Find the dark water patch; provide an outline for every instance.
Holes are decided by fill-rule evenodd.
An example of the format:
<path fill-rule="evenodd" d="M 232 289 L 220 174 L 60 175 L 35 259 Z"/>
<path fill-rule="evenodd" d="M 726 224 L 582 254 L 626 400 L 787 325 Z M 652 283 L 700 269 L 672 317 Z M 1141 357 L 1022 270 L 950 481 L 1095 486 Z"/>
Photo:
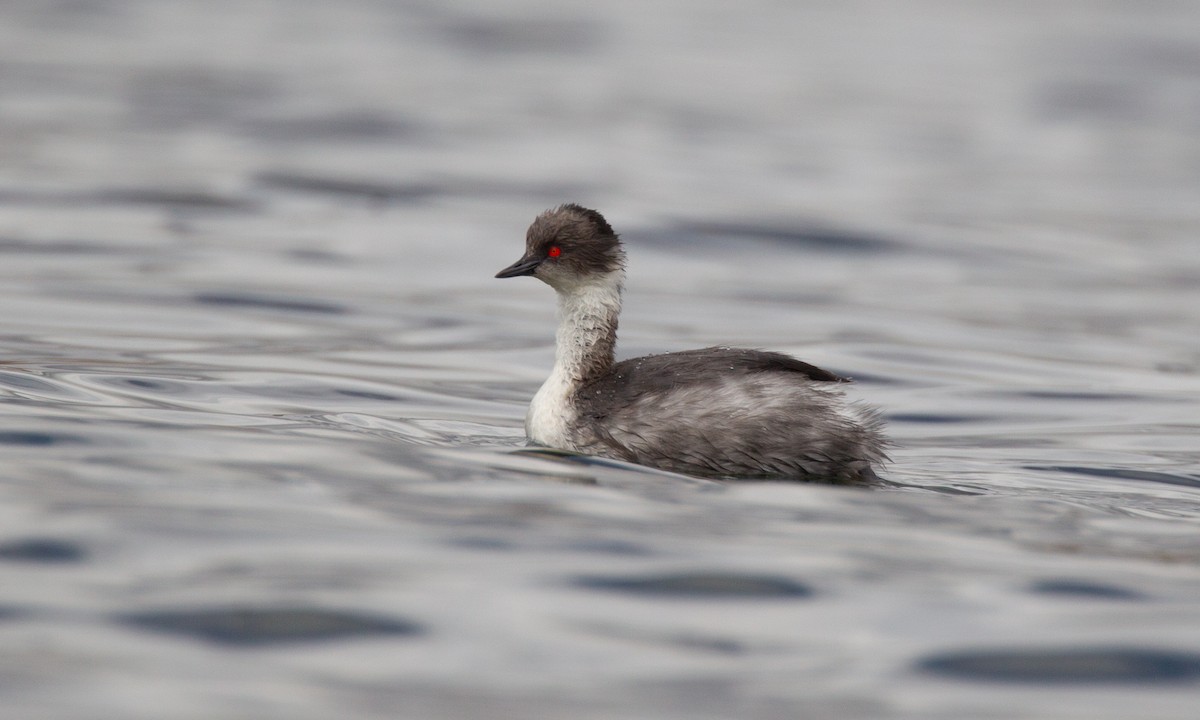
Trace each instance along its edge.
<path fill-rule="evenodd" d="M 1200 362 L 1176 361 L 1163 361 L 1155 364 L 1155 369 L 1163 373 L 1187 375 L 1200 373 Z M 1195 282 L 1190 277 L 1188 283 Z"/>
<path fill-rule="evenodd" d="M 158 206 L 174 209 L 245 211 L 253 210 L 257 206 L 248 199 L 217 195 L 201 192 L 167 190 L 152 188 L 127 188 L 123 189 L 109 189 L 96 191 L 90 195 L 96 201 L 102 204 L 117 205 L 139 205 Z"/>
<path fill-rule="evenodd" d="M 118 389 L 126 389 L 141 392 L 148 392 L 156 395 L 183 396 L 194 394 L 194 388 L 187 383 L 183 383 L 159 378 L 119 376 L 96 377 L 97 384 Z"/>
<path fill-rule="evenodd" d="M 14 238 L 0 238 L 0 254 L 27 255 L 103 255 L 126 254 L 134 252 L 131 248 L 109 245 L 104 245 L 99 243 L 79 240 L 26 240 Z M 0 192 L 0 203 L 6 202 L 4 196 Z"/>
<path fill-rule="evenodd" d="M 79 436 L 63 433 L 39 431 L 0 431 L 0 445 L 6 445 L 36 447 L 75 444 L 86 444 L 86 440 Z"/>
<path fill-rule="evenodd" d="M 334 393 L 337 395 L 354 398 L 381 401 L 395 401 L 401 399 L 397 396 L 384 393 L 347 389 L 334 389 Z"/>
<path fill-rule="evenodd" d="M 989 649 L 935 654 L 916 663 L 920 671 L 964 681 L 1046 684 L 1169 683 L 1200 681 L 1200 654 L 1142 648 L 1103 647 L 1099 648 Z"/>
<path fill-rule="evenodd" d="M 545 182 L 529 181 L 507 181 L 503 182 L 482 178 L 450 178 L 444 182 L 444 191 L 451 194 L 472 197 L 527 200 L 540 208 L 547 208 L 561 203 L 564 198 L 588 197 L 597 194 L 600 186 L 577 181 L 571 182 L 550 180 Z"/>
<path fill-rule="evenodd" d="M 706 599 L 710 598 L 729 599 L 795 599 L 811 597 L 812 591 L 809 587 L 786 578 L 779 577 L 716 572 L 699 572 L 629 577 L 586 576 L 574 579 L 573 584 L 581 588 L 609 591 L 641 596 Z"/>
<path fill-rule="evenodd" d="M 578 20 L 526 16 L 517 18 L 455 18 L 444 23 L 440 32 L 446 41 L 458 50 L 472 55 L 529 53 L 540 54 L 576 55 L 592 52 L 601 44 L 600 26 L 595 23 Z"/>
<path fill-rule="evenodd" d="M 898 414 L 891 414 L 886 416 L 888 421 L 898 423 L 933 424 L 953 424 L 987 422 L 993 419 L 985 416 L 962 415 L 927 413 L 902 413 Z"/>
<path fill-rule="evenodd" d="M 403 400 L 402 396 L 386 393 L 346 388 L 337 388 L 315 383 L 298 382 L 294 383 L 285 383 L 250 385 L 244 385 L 239 388 L 241 392 L 255 397 L 285 400 L 322 400 L 336 402 L 345 398 L 363 399 L 372 401 L 391 402 Z"/>
<path fill-rule="evenodd" d="M 1044 595 L 1084 598 L 1103 600 L 1145 600 L 1146 596 L 1133 590 L 1118 586 L 1092 582 L 1083 580 L 1063 579 L 1045 579 L 1033 583 L 1029 588 L 1031 592 Z"/>
<path fill-rule="evenodd" d="M 1186 39 L 1162 37 L 1148 41 L 1144 38 L 1131 38 L 1127 40 L 1128 46 L 1119 52 L 1120 64 L 1127 67 L 1132 66 L 1145 69 L 1149 75 L 1157 77 L 1168 76 L 1187 79 L 1200 79 L 1200 43 L 1195 42 L 1194 35 L 1189 35 Z M 1113 58 L 1113 44 L 1107 40 L 1096 48 L 1091 57 Z"/>
<path fill-rule="evenodd" d="M 314 249 L 293 249 L 284 253 L 290 258 L 304 262 L 310 262 L 324 265 L 333 264 L 344 264 L 349 260 L 345 256 L 324 250 Z"/>
<path fill-rule="evenodd" d="M 378 616 L 348 611 L 338 611 L 307 608 L 253 608 L 230 607 L 186 610 L 151 611 L 119 615 L 117 621 L 147 631 L 186 636 L 218 644 L 237 646 L 262 646 L 358 638 L 370 638 L 419 635 L 424 631 L 421 626 L 408 620 Z"/>
<path fill-rule="evenodd" d="M 515 551 L 521 549 L 518 545 L 510 541 L 497 538 L 470 536 L 469 537 L 453 538 L 446 543 L 452 547 L 472 550 L 495 551 Z"/>
<path fill-rule="evenodd" d="M 325 142 L 350 141 L 392 141 L 409 138 L 418 134 L 419 127 L 416 122 L 370 111 L 352 111 L 322 115 L 253 119 L 245 122 L 243 126 L 248 134 L 268 142 L 318 141 Z"/>
<path fill-rule="evenodd" d="M 162 390 L 171 387 L 175 383 L 169 383 L 159 380 L 153 380 L 145 378 L 124 378 L 124 383 L 132 387 L 143 389 L 149 389 Z"/>
<path fill-rule="evenodd" d="M 579 627 L 583 632 L 608 639 L 627 641 L 640 645 L 650 645 L 680 650 L 691 653 L 696 652 L 728 656 L 743 655 L 752 649 L 750 645 L 734 638 L 687 631 L 679 632 L 668 631 L 664 632 L 613 624 L 591 624 Z"/>
<path fill-rule="evenodd" d="M 750 649 L 748 645 L 735 639 L 700 635 L 696 634 L 682 634 L 668 638 L 671 644 L 681 649 L 730 656 L 746 654 Z"/>
<path fill-rule="evenodd" d="M 235 308 L 317 314 L 344 314 L 348 311 L 342 306 L 301 298 L 290 298 L 228 292 L 206 292 L 193 295 L 193 300 L 199 304 L 230 308 Z"/>
<path fill-rule="evenodd" d="M 173 190 L 154 188 L 113 188 L 82 192 L 26 191 L 0 190 L 0 203 L 18 205 L 48 205 L 153 206 L 176 210 L 234 211 L 251 211 L 258 205 L 250 199 L 211 194 L 199 191 Z M 83 251 L 96 252 L 113 251 L 87 243 L 68 241 L 48 241 L 26 244 L 66 248 L 81 246 Z M 0 248 L 8 241 L 0 240 Z M 24 245 L 16 244 L 17 249 L 22 249 Z"/>
<path fill-rule="evenodd" d="M 781 245 L 804 250 L 834 254 L 859 254 L 887 252 L 896 248 L 898 243 L 881 238 L 852 232 L 805 226 L 792 227 L 781 224 L 759 224 L 752 222 L 685 222 L 677 223 L 665 230 L 652 231 L 645 234 L 649 242 L 664 245 L 693 245 L 698 241 L 705 241 L 716 244 L 724 244 L 731 240 L 743 239 Z"/>
<path fill-rule="evenodd" d="M 1017 393 L 1017 396 L 1035 399 L 1058 400 L 1075 400 L 1097 402 L 1124 401 L 1140 401 L 1150 399 L 1145 396 L 1133 394 L 1112 393 L 1077 391 L 1026 391 Z"/>
<path fill-rule="evenodd" d="M 1103 468 L 1079 466 L 1023 466 L 1027 470 L 1056 472 L 1112 479 L 1132 480 L 1146 482 L 1153 482 L 1195 488 L 1200 487 L 1200 477 L 1190 475 L 1174 474 L 1125 468 Z"/>
<path fill-rule="evenodd" d="M 627 541 L 611 539 L 596 539 L 594 540 L 583 540 L 571 542 L 563 548 L 570 551 L 634 557 L 645 557 L 655 553 L 643 544 Z"/>
<path fill-rule="evenodd" d="M 0 541 L 0 560 L 31 563 L 64 564 L 80 562 L 86 558 L 87 553 L 80 544 L 56 538 L 22 538 L 13 540 Z"/>
<path fill-rule="evenodd" d="M 313 176 L 277 171 L 269 171 L 258 174 L 254 179 L 257 183 L 270 189 L 343 197 L 359 198 L 381 202 L 414 202 L 431 198 L 444 192 L 443 188 L 429 183 L 387 183 L 365 180 Z"/>
<path fill-rule="evenodd" d="M 1054 122 L 1099 121 L 1134 122 L 1144 120 L 1154 112 L 1152 103 L 1148 102 L 1153 92 L 1143 83 L 1106 78 L 1102 80 L 1055 82 L 1040 89 L 1034 102 L 1037 114 L 1043 119 Z"/>

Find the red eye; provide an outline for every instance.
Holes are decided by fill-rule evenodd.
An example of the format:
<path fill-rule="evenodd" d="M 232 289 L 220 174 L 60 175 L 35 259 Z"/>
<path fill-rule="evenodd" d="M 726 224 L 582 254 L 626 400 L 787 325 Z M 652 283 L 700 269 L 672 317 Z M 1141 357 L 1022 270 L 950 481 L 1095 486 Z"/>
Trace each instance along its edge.
<path fill-rule="evenodd" d="M 550 246 L 547 251 L 548 257 L 552 258 L 556 258 L 560 256 L 562 252 L 561 248 L 558 246 Z"/>

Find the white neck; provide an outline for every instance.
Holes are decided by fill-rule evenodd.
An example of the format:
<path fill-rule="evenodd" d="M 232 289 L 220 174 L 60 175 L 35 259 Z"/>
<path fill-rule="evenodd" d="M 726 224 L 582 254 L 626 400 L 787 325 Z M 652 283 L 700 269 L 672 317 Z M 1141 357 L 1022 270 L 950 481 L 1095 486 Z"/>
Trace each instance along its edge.
<path fill-rule="evenodd" d="M 527 436 L 536 443 L 566 449 L 574 449 L 570 429 L 575 419 L 574 393 L 587 379 L 599 376 L 613 365 L 618 315 L 620 311 L 623 272 L 619 270 L 601 279 L 557 287 L 559 323 L 556 335 L 556 360 L 551 374 L 533 398 L 526 419 Z"/>
<path fill-rule="evenodd" d="M 577 383 L 607 370 L 613 364 L 617 325 L 622 303 L 623 272 L 618 271 L 602 278 L 559 289 L 557 293 L 559 323 L 556 334 L 556 355 L 554 372 Z"/>

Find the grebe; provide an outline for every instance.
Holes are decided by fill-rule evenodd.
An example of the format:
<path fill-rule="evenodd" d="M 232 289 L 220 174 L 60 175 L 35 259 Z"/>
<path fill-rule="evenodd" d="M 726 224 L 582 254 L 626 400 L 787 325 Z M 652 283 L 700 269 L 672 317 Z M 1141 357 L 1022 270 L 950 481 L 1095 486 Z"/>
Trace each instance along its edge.
<path fill-rule="evenodd" d="M 847 379 L 781 353 L 718 347 L 653 355 L 615 362 L 614 354 L 625 272 L 625 255 L 617 234 L 598 211 L 567 203 L 539 215 L 528 228 L 524 257 L 495 275 L 498 279 L 531 275 L 551 286 L 557 292 L 559 321 L 554 369 L 532 400 L 525 421 L 526 435 L 535 444 L 704 477 L 793 479 L 851 483 L 876 479 L 873 467 L 886 460 L 883 424 L 877 409 L 846 401 L 840 387 Z"/>

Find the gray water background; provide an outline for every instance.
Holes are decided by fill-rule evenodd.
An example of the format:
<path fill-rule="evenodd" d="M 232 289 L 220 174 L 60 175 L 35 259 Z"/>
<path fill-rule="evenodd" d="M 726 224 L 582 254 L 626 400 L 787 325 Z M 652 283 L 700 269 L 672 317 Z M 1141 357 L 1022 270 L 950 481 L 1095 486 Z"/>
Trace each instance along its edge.
<path fill-rule="evenodd" d="M 0 8 L 0 715 L 4 718 L 1196 718 L 1200 693 L 1200 2 L 337 2 L 13 2 Z M 570 200 L 600 208 L 626 238 L 631 258 L 621 356 L 722 343 L 784 350 L 859 380 L 852 394 L 884 409 L 897 447 L 883 488 L 704 482 L 624 466 L 521 454 L 523 408 L 552 363 L 553 293 L 536 281 L 491 279 L 520 254 L 525 226 L 540 210 Z"/>

